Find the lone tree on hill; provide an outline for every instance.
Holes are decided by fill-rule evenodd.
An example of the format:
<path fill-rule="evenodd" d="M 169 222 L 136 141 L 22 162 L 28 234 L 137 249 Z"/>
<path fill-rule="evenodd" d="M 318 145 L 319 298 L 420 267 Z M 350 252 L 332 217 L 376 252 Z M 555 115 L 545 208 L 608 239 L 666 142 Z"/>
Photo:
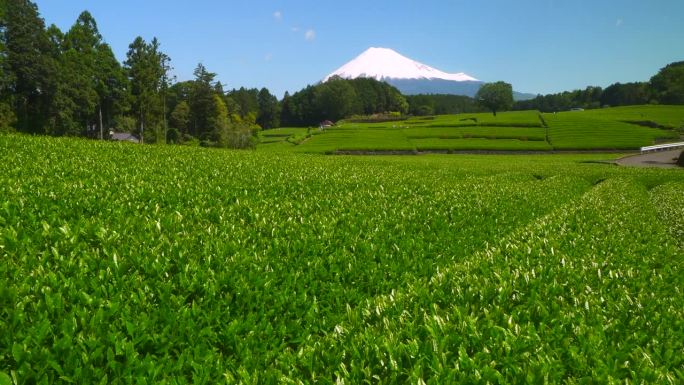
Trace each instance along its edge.
<path fill-rule="evenodd" d="M 511 108 L 513 104 L 513 93 L 511 84 L 500 81 L 493 83 L 485 83 L 478 91 L 475 98 L 480 105 L 492 111 L 494 116 L 496 116 L 497 111 L 507 110 Z"/>

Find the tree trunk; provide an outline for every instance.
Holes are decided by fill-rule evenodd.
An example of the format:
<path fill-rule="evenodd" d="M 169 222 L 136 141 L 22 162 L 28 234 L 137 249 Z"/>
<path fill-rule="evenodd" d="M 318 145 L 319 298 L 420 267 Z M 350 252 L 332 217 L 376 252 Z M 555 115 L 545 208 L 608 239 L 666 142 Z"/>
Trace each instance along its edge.
<path fill-rule="evenodd" d="M 164 138 L 163 143 L 166 144 L 167 144 L 167 133 L 168 127 L 167 127 L 166 108 L 166 97 L 167 96 L 163 95 L 163 116 L 164 134 Z"/>
<path fill-rule="evenodd" d="M 99 107 L 99 122 L 100 130 L 99 139 L 102 140 L 104 139 L 103 134 L 103 126 L 102 111 L 101 104 Z"/>
<path fill-rule="evenodd" d="M 141 125 L 140 138 L 140 143 L 143 144 L 144 144 L 144 125 L 143 112 L 141 108 L 140 125 Z"/>

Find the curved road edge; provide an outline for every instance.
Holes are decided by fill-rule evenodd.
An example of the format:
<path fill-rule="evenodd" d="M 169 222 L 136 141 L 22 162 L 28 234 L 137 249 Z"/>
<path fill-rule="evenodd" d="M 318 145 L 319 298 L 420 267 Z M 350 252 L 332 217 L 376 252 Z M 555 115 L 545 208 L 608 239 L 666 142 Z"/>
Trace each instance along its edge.
<path fill-rule="evenodd" d="M 616 163 L 622 166 L 639 167 L 649 167 L 672 168 L 678 168 L 676 162 L 682 151 L 681 148 L 677 150 L 674 150 L 632 155 L 627 156 L 616 160 Z"/>

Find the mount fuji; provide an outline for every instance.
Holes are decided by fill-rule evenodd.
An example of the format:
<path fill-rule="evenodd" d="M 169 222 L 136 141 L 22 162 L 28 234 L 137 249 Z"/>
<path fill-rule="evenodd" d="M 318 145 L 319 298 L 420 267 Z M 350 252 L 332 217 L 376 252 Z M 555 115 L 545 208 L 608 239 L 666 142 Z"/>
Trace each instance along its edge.
<path fill-rule="evenodd" d="M 391 49 L 372 47 L 324 78 L 323 83 L 336 75 L 347 80 L 362 77 L 384 81 L 396 87 L 404 95 L 426 94 L 445 94 L 464 95 L 472 97 L 477 93 L 483 82 L 463 72 L 455 73 L 448 73 L 408 58 Z M 522 95 L 516 92 L 513 97 Z"/>
<path fill-rule="evenodd" d="M 384 81 L 394 86 L 405 95 L 422 94 L 450 94 L 474 96 L 483 83 L 477 79 L 465 73 L 448 73 L 408 58 L 391 49 L 372 47 L 324 78 L 324 82 L 335 76 L 347 79 L 363 77 Z"/>

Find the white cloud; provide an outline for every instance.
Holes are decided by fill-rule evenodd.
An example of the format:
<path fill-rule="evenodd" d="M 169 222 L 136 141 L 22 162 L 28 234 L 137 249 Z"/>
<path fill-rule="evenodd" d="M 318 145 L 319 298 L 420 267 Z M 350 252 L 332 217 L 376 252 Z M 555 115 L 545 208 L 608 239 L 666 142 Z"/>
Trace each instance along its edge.
<path fill-rule="evenodd" d="M 623 23 L 623 19 L 619 18 L 621 19 L 617 19 L 615 26 L 616 24 L 616 27 L 620 27 Z"/>
<path fill-rule="evenodd" d="M 305 32 L 304 36 L 307 41 L 311 41 L 315 40 L 316 36 L 316 32 L 312 29 L 310 29 Z"/>
<path fill-rule="evenodd" d="M 274 19 L 278 21 L 281 21 L 283 17 L 283 16 L 281 11 L 275 11 L 273 14 Z"/>

